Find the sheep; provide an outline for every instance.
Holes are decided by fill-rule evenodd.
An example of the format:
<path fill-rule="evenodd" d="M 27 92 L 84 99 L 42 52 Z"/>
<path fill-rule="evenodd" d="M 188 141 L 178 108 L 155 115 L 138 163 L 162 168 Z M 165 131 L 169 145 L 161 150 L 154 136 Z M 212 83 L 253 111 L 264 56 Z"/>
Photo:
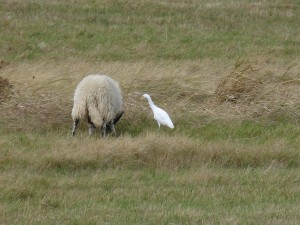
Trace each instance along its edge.
<path fill-rule="evenodd" d="M 117 82 L 108 76 L 95 74 L 96 75 L 89 75 L 82 79 L 77 86 L 75 90 L 73 101 L 74 101 L 73 107 L 71 115 L 73 120 L 72 136 L 74 136 L 77 127 L 80 119 L 87 119 L 89 127 L 89 134 L 91 135 L 95 128 L 99 128 L 102 136 L 106 136 L 107 125 L 115 136 L 116 134 L 115 128 L 114 126 L 119 120 L 122 116 L 124 112 L 123 107 L 123 103 L 121 91 Z"/>

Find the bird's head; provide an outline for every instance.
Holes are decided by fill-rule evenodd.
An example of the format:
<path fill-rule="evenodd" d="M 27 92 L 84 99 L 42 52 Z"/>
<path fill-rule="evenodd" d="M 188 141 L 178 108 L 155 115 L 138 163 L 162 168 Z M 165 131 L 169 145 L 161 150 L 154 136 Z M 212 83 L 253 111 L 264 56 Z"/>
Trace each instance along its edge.
<path fill-rule="evenodd" d="M 151 97 L 147 94 L 143 94 L 141 98 L 151 99 L 149 98 Z"/>

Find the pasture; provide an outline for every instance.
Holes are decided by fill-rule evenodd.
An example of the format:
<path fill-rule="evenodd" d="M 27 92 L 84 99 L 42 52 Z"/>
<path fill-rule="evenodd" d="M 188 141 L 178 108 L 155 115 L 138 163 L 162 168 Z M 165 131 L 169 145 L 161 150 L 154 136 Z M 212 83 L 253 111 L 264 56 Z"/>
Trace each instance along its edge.
<path fill-rule="evenodd" d="M 297 0 L 255 1 L 178 0 L 174 1 L 90 0 L 47 1 L 43 0 L 0 0 L 0 224 L 68 224 L 72 225 L 113 224 L 298 224 L 300 220 L 300 139 L 300 4 Z M 116 127 L 118 137 L 100 138 L 99 133 L 89 137 L 87 123 L 82 121 L 75 137 L 71 137 L 71 121 L 72 99 L 77 83 L 86 75 L 95 73 L 106 74 L 119 81 L 124 97 L 125 113 Z M 149 93 L 155 103 L 169 113 L 175 125 L 173 130 L 163 127 L 159 129 L 147 102 L 139 98 L 145 93 Z"/>

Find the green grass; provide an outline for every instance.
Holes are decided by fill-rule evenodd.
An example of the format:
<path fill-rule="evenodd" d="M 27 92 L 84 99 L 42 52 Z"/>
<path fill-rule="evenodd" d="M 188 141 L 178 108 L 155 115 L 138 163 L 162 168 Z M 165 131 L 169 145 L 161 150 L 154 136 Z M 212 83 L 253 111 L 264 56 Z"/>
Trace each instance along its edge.
<path fill-rule="evenodd" d="M 5 224 L 55 224 L 59 223 L 68 224 L 178 224 L 216 224 L 220 223 L 231 224 L 296 224 L 300 217 L 299 209 L 299 135 L 297 131 L 298 143 L 296 148 L 282 140 L 271 140 L 266 144 L 249 143 L 243 144 L 243 136 L 239 136 L 241 143 L 234 144 L 223 141 L 223 137 L 216 135 L 219 139 L 199 141 L 177 136 L 171 141 L 168 134 L 149 133 L 135 138 L 126 136 L 115 140 L 109 139 L 105 140 L 88 136 L 80 131 L 74 140 L 65 130 L 60 133 L 53 132 L 39 133 L 32 132 L 27 134 L 15 132 L 2 134 L 0 178 L 1 222 Z M 251 126 L 261 130 L 262 135 L 257 138 L 262 140 L 267 132 L 254 122 Z M 282 130 L 283 124 L 272 127 L 276 130 Z M 222 127 L 214 125 L 210 129 L 216 131 Z M 175 147 L 180 142 L 180 146 Z"/>
<path fill-rule="evenodd" d="M 94 170 L 112 168 L 158 170 L 198 169 L 205 166 L 221 168 L 235 168 L 239 169 L 252 168 L 258 168 L 265 169 L 273 165 L 280 168 L 298 168 L 300 164 L 299 157 L 300 128 L 288 122 L 275 124 L 269 126 L 260 122 L 245 121 L 240 124 L 228 123 L 218 121 L 199 128 L 196 136 L 193 131 L 178 129 L 171 133 L 164 128 L 144 127 L 138 135 L 130 133 L 133 128 L 127 129 L 121 125 L 117 127 L 122 136 L 116 139 L 111 137 L 106 140 L 99 139 L 99 133 L 89 138 L 86 129 L 79 129 L 76 139 L 71 137 L 70 131 L 62 128 L 58 131 L 50 130 L 41 132 L 37 130 L 26 133 L 19 131 L 12 131 L 8 132 L 5 128 L 0 131 L 3 140 L 0 144 L 2 149 L 1 158 L 2 170 L 26 167 L 30 167 L 34 170 L 38 170 L 77 171 L 88 169 Z M 177 124 L 178 128 L 183 124 Z"/>
<path fill-rule="evenodd" d="M 273 169 L 269 170 L 251 169 L 214 169 L 205 167 L 194 170 L 176 172 L 164 171 L 134 170 L 86 170 L 71 172 L 64 172 L 48 171 L 43 173 L 35 171 L 20 171 L 16 170 L 12 173 L 4 172 L 0 182 L 6 184 L 6 188 L 2 189 L 0 194 L 1 204 L 1 221 L 5 224 L 55 224 L 59 223 L 68 224 L 168 224 L 172 223 L 179 224 L 216 224 L 221 223 L 230 224 L 234 223 L 243 224 L 296 224 L 299 219 L 299 171 L 295 169 Z M 286 185 L 290 186 L 287 190 Z"/>
<path fill-rule="evenodd" d="M 68 1 L 47 1 L 41 0 L 12 2 L 3 0 L 0 7 L 1 21 L 1 30 L 0 34 L 1 54 L 7 60 L 11 61 L 32 60 L 42 58 L 60 60 L 66 57 L 73 58 L 79 56 L 88 60 L 122 60 L 122 61 L 143 59 L 150 60 L 168 59 L 173 60 L 208 58 L 236 58 L 254 53 L 288 57 L 292 58 L 299 55 L 299 33 L 300 7 L 297 1 L 266 1 L 261 4 L 249 1 L 216 2 L 212 1 L 191 1 L 187 3 L 179 1 L 167 4 L 159 1 L 79 1 L 75 3 Z"/>
<path fill-rule="evenodd" d="M 192 0 L 188 1 L 128 0 L 74 0 L 70 1 L 22 0 L 0 0 L 0 77 L 8 79 L 13 88 L 13 95 L 7 99 L 9 91 L 0 81 L 0 160 L 0 224 L 62 224 L 79 225 L 114 224 L 298 224 L 300 220 L 300 176 L 299 65 L 300 5 L 297 0 L 236 1 Z M 89 137 L 86 123 L 82 122 L 75 137 L 71 137 L 71 120 L 72 98 L 76 84 L 85 74 L 104 73 L 119 81 L 122 88 L 126 111 L 116 128 L 119 137 L 100 138 L 98 133 Z M 227 101 L 223 102 L 215 101 L 216 87 L 229 74 L 239 74 L 244 67 L 252 69 L 243 74 L 249 80 L 262 77 L 261 82 L 254 82 L 257 87 L 248 93 L 238 92 L 241 96 L 236 102 Z M 175 125 L 174 131 L 162 126 L 159 130 L 146 103 L 138 98 L 145 92 L 151 94 L 155 103 L 169 112 Z"/>

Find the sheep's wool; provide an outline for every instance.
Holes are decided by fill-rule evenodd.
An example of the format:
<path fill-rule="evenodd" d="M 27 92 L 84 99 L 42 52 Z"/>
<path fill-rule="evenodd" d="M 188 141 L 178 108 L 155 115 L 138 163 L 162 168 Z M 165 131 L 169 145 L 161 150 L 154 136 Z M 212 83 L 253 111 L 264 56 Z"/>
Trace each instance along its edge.
<path fill-rule="evenodd" d="M 107 123 L 115 118 L 115 116 L 123 110 L 123 103 L 121 91 L 117 82 L 111 78 L 105 75 L 87 75 L 84 79 L 80 81 L 76 88 L 74 96 L 74 103 L 72 111 L 72 118 L 75 122 L 76 119 L 83 119 L 89 116 L 91 120 L 96 127 L 101 127 L 105 123 Z"/>

